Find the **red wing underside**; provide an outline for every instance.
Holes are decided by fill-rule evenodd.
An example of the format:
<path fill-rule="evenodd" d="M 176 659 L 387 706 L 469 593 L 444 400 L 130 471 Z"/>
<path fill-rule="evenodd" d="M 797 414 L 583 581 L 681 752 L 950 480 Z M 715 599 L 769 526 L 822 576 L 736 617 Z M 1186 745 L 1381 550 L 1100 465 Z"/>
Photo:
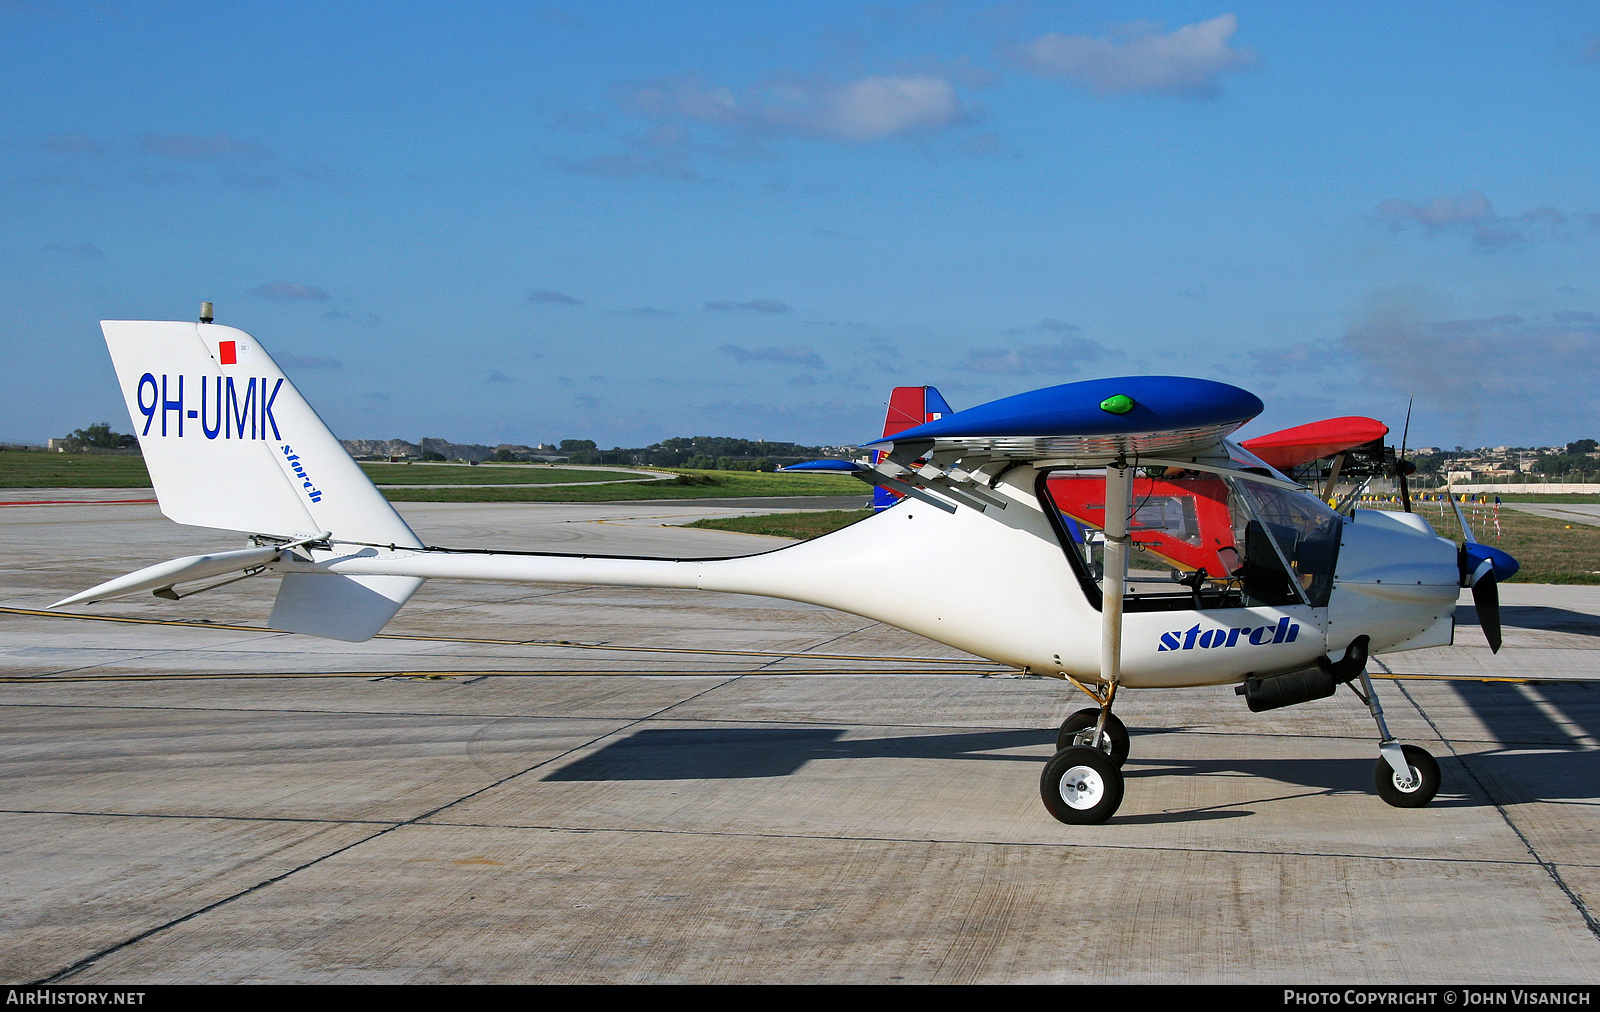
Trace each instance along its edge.
<path fill-rule="evenodd" d="M 1381 438 L 1389 433 L 1387 426 L 1375 419 L 1359 416 L 1342 416 L 1294 427 L 1243 441 L 1240 445 L 1274 467 L 1283 470 L 1336 454 Z"/>

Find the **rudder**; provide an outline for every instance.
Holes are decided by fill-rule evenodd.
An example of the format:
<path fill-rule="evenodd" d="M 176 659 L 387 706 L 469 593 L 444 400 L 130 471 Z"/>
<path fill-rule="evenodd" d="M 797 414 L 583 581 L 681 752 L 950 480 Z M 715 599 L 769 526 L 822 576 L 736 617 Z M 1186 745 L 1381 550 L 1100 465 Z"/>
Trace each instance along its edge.
<path fill-rule="evenodd" d="M 249 334 L 231 327 L 183 322 L 106 321 L 101 324 L 163 513 L 175 522 L 292 539 L 327 532 L 346 540 L 420 548 L 420 541 L 356 464 L 269 355 Z"/>
<path fill-rule="evenodd" d="M 287 542 L 329 533 L 337 541 L 416 548 L 422 543 L 344 449 L 266 351 L 249 334 L 228 326 L 183 322 L 105 321 L 101 325 L 163 514 L 177 523 L 245 532 Z M 331 574 L 289 574 L 281 582 L 270 624 L 275 628 L 346 640 L 364 640 L 377 633 L 424 581 L 411 577 L 354 577 Z"/>

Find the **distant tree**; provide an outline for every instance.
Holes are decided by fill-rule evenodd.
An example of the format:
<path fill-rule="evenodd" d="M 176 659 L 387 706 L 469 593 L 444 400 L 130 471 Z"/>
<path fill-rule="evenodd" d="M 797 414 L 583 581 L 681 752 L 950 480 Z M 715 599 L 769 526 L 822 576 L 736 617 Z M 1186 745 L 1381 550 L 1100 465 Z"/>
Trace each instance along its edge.
<path fill-rule="evenodd" d="M 1600 443 L 1593 439 L 1581 439 L 1566 445 L 1566 451 L 1568 456 L 1584 455 L 1600 449 Z"/>
<path fill-rule="evenodd" d="M 1581 474 L 1595 469 L 1596 462 L 1585 455 L 1547 454 L 1539 457 L 1535 465 L 1535 472 L 1549 476 L 1562 476 L 1575 473 Z"/>
<path fill-rule="evenodd" d="M 493 459 L 503 462 L 516 462 L 519 458 L 508 449 L 501 449 L 496 451 Z"/>
<path fill-rule="evenodd" d="M 574 464 L 600 464 L 730 470 L 773 470 L 779 466 L 827 455 L 824 449 L 791 443 L 725 437 L 672 437 L 644 447 L 600 450 L 592 440 L 561 440 L 560 450 Z"/>
<path fill-rule="evenodd" d="M 138 440 L 131 434 L 120 434 L 113 431 L 108 422 L 96 422 L 83 429 L 76 430 L 67 437 L 69 441 L 79 446 L 106 449 L 117 449 L 135 446 Z"/>
<path fill-rule="evenodd" d="M 430 461 L 445 461 L 446 457 L 441 452 L 429 450 L 423 452 L 420 459 L 425 462 Z"/>

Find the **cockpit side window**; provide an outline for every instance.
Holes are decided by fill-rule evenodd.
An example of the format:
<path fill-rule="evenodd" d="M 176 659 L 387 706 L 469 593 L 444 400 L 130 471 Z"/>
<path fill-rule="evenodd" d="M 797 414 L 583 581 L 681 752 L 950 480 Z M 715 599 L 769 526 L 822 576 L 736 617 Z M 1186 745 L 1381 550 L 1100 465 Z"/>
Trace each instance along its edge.
<path fill-rule="evenodd" d="M 1340 517 L 1307 492 L 1285 490 L 1215 473 L 1160 467 L 1138 467 L 1133 482 L 1129 522 L 1131 542 L 1124 610 L 1206 610 L 1257 605 L 1326 604 L 1338 545 Z M 1061 541 L 1091 601 L 1099 606 L 1104 573 L 1105 471 L 1097 468 L 1053 470 L 1040 479 L 1040 500 L 1054 517 Z"/>
<path fill-rule="evenodd" d="M 1267 572 L 1275 567 L 1281 574 L 1286 562 L 1288 579 L 1299 586 L 1307 602 L 1316 608 L 1326 606 L 1332 587 L 1334 570 L 1342 529 L 1342 518 L 1319 499 L 1305 492 L 1286 490 L 1253 482 L 1234 481 L 1239 508 L 1236 519 L 1243 521 L 1247 542 L 1252 524 L 1259 533 L 1261 551 L 1253 555 L 1247 543 L 1246 557 L 1258 560 L 1264 574 L 1257 585 L 1247 580 L 1247 592 L 1260 597 L 1263 604 L 1281 603 L 1270 598 L 1281 596 Z M 1268 536 L 1279 550 L 1269 553 L 1282 559 L 1269 560 Z"/>

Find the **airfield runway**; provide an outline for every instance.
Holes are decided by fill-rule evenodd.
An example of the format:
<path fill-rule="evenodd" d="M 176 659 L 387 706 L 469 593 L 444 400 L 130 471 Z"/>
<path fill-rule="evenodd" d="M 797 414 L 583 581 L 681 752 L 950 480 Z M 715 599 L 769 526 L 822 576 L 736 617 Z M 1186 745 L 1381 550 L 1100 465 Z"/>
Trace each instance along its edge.
<path fill-rule="evenodd" d="M 241 543 L 236 536 L 173 526 L 145 503 L 0 508 L 0 977 L 9 982 L 1183 982 L 1596 983 L 1600 971 L 1600 587 L 1505 586 L 1505 650 L 1492 657 L 1464 607 L 1455 646 L 1382 659 L 1402 680 L 1377 682 L 1395 732 L 1440 757 L 1445 787 L 1428 809 L 1392 810 L 1373 795 L 1373 722 L 1350 695 L 1256 716 L 1227 688 L 1125 693 L 1118 708 L 1133 733 L 1126 803 L 1107 826 L 1066 827 L 1047 817 L 1036 792 L 1057 722 L 1085 702 L 1060 681 L 1027 678 L 856 616 L 771 600 L 680 591 L 428 583 L 379 640 L 349 645 L 263 631 L 276 581 L 254 578 L 177 604 L 147 598 L 42 616 L 47 603 L 144 564 Z M 429 544 L 711 556 L 771 549 L 774 539 L 671 527 L 700 515 L 770 512 L 771 504 L 403 504 L 399 507 Z M 934 559 L 911 579 L 939 578 Z"/>

